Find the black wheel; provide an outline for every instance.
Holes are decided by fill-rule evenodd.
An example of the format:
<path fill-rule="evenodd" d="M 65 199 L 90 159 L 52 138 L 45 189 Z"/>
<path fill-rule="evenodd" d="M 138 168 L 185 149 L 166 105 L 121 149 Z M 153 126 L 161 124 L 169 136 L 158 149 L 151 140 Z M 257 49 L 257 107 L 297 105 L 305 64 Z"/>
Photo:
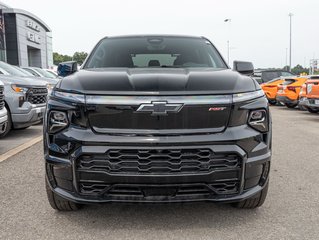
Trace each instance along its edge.
<path fill-rule="evenodd" d="M 269 183 L 267 183 L 263 190 L 257 195 L 253 197 L 240 202 L 234 203 L 233 204 L 234 207 L 238 208 L 249 209 L 256 208 L 262 206 L 265 201 L 268 191 L 268 187 Z"/>
<path fill-rule="evenodd" d="M 315 108 L 307 107 L 307 110 L 311 113 L 318 113 L 319 112 L 319 108 Z"/>
<path fill-rule="evenodd" d="M 7 123 L 5 129 L 5 131 L 4 132 L 0 134 L 0 138 L 3 138 L 4 137 L 11 131 L 12 127 L 12 120 L 10 111 L 7 109 Z"/>
<path fill-rule="evenodd" d="M 298 104 L 285 103 L 285 106 L 289 108 L 295 108 Z"/>
<path fill-rule="evenodd" d="M 269 104 L 272 105 L 276 105 L 277 103 L 277 101 L 275 100 L 268 100 Z"/>
<path fill-rule="evenodd" d="M 75 211 L 79 209 L 80 209 L 81 205 L 78 204 L 65 199 L 61 197 L 56 194 L 51 190 L 49 185 L 45 179 L 46 189 L 48 200 L 52 208 L 59 211 Z"/>

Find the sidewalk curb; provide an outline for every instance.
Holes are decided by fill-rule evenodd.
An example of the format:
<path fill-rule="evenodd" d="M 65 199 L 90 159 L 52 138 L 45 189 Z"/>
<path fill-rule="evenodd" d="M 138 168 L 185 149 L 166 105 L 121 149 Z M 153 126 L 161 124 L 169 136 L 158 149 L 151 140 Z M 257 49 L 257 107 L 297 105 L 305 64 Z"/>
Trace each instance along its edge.
<path fill-rule="evenodd" d="M 13 149 L 12 149 L 1 155 L 0 156 L 0 163 L 5 161 L 6 160 L 23 151 L 37 143 L 38 143 L 43 140 L 43 136 L 38 136 L 40 137 L 37 137 L 27 141 L 27 142 Z"/>

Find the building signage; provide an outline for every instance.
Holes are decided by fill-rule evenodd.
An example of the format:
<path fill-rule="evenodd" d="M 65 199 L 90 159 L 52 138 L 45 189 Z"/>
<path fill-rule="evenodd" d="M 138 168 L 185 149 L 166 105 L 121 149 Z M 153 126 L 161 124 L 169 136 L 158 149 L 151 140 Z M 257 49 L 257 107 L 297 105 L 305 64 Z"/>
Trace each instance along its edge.
<path fill-rule="evenodd" d="M 37 34 L 31 32 L 27 32 L 27 39 L 32 42 L 39 44 L 41 43 L 41 37 Z"/>
<path fill-rule="evenodd" d="M 38 24 L 35 22 L 28 19 L 27 21 L 26 19 L 26 26 L 31 29 L 36 30 L 34 31 L 40 32 L 40 28 L 39 24 Z"/>

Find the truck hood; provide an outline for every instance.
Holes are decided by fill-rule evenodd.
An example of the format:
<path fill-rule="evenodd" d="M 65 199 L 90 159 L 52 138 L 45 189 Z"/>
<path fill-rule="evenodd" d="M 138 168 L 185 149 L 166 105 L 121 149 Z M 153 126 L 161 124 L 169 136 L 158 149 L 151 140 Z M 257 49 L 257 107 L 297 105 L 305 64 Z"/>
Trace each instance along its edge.
<path fill-rule="evenodd" d="M 47 83 L 45 81 L 39 80 L 35 80 L 31 78 L 25 77 L 20 77 L 9 75 L 1 75 L 0 77 L 0 81 L 3 82 L 4 85 L 19 84 L 17 85 L 33 86 L 46 87 Z"/>
<path fill-rule="evenodd" d="M 39 82 L 45 82 L 51 85 L 56 85 L 58 83 L 59 79 L 57 79 L 42 77 L 31 76 L 26 78 L 31 79 L 36 83 Z"/>
<path fill-rule="evenodd" d="M 251 78 L 240 74 L 229 69 L 193 68 L 176 68 L 172 69 L 164 68 L 109 68 L 105 69 L 83 69 L 63 79 L 57 85 L 57 89 L 67 90 L 87 94 L 127 95 L 183 95 L 206 94 L 228 94 L 242 92 L 254 91 L 258 88 L 256 82 Z"/>

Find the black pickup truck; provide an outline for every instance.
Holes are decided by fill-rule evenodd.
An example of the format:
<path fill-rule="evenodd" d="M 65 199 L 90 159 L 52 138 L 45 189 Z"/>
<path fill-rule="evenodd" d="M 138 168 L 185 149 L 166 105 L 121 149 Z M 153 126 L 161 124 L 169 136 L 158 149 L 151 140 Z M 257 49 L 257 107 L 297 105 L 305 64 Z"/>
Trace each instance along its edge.
<path fill-rule="evenodd" d="M 106 37 L 98 43 L 79 70 L 73 61 L 60 64 L 58 70 L 62 78 L 49 97 L 44 124 L 44 148 L 46 172 L 46 185 L 49 202 L 55 210 L 77 210 L 82 204 L 116 202 L 143 202 L 148 203 L 205 201 L 229 203 L 241 208 L 254 208 L 262 205 L 267 194 L 271 154 L 271 119 L 266 98 L 258 83 L 250 76 L 253 72 L 253 65 L 248 62 L 234 62 L 234 70 L 230 69 L 212 43 L 207 39 L 202 37 L 145 35 L 147 36 L 136 36 Z"/>

